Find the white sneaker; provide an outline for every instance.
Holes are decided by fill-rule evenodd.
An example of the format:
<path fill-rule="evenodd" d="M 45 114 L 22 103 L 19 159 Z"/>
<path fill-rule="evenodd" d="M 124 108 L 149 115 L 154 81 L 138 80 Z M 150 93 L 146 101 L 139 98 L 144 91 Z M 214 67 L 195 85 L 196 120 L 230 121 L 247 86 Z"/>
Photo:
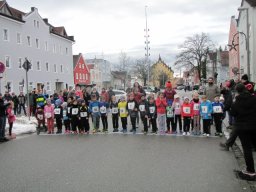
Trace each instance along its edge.
<path fill-rule="evenodd" d="M 206 133 L 203 133 L 203 136 L 206 136 Z"/>
<path fill-rule="evenodd" d="M 190 132 L 187 132 L 188 137 L 190 134 Z"/>
<path fill-rule="evenodd" d="M 208 137 L 211 135 L 209 134 L 205 135 Z"/>
<path fill-rule="evenodd" d="M 183 136 L 187 135 L 186 134 L 186 132 L 183 132 Z"/>

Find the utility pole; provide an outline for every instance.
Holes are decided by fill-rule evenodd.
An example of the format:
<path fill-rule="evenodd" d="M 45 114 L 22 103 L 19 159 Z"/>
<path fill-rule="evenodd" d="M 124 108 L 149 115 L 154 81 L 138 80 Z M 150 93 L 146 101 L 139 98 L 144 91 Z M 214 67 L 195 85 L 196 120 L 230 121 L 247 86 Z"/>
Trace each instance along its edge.
<path fill-rule="evenodd" d="M 145 65 L 147 66 L 148 70 L 148 84 L 150 81 L 150 70 L 149 55 L 150 57 L 149 49 L 150 51 L 149 42 L 150 44 L 149 38 L 149 34 L 148 34 L 149 32 L 147 20 L 147 6 L 145 6 L 145 14 L 146 24 L 146 28 L 144 29 L 145 33 L 145 48 L 146 52 L 145 54 L 146 58 Z"/>
<path fill-rule="evenodd" d="M 23 68 L 25 69 L 26 73 L 26 85 L 27 99 L 27 103 L 28 107 L 27 105 L 28 112 L 28 116 L 30 121 L 30 109 L 29 104 L 30 106 L 29 101 L 29 97 L 28 82 L 28 72 L 31 68 L 31 64 L 27 59 L 26 57 L 25 59 L 25 63 L 24 61 Z"/>

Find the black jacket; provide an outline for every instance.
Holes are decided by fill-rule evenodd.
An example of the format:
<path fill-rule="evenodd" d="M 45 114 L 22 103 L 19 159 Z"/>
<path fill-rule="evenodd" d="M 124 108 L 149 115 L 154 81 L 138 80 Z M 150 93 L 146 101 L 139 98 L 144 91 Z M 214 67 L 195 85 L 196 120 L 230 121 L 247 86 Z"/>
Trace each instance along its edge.
<path fill-rule="evenodd" d="M 232 93 L 231 90 L 224 89 L 221 91 L 221 95 L 222 93 L 224 98 L 224 104 L 223 102 L 224 106 L 224 111 L 229 111 L 233 101 Z"/>
<path fill-rule="evenodd" d="M 231 115 L 234 116 L 235 120 L 235 125 L 237 129 L 244 130 L 249 130 L 256 129 L 256 97 L 251 95 L 250 93 L 242 93 L 236 97 L 236 101 L 232 104 L 231 109 Z"/>
<path fill-rule="evenodd" d="M 3 99 L 0 99 L 0 117 L 6 117 L 7 115 L 7 111 L 6 113 L 7 107 L 11 104 L 9 103 L 5 104 Z"/>

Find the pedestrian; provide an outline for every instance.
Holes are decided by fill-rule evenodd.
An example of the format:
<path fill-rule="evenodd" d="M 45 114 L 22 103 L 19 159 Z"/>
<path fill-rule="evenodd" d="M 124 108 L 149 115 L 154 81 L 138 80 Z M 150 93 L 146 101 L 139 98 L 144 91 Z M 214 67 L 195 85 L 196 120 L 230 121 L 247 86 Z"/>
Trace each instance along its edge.
<path fill-rule="evenodd" d="M 5 137 L 5 133 L 6 121 L 7 115 L 6 111 L 10 104 L 10 101 L 6 101 L 6 103 L 3 98 L 1 92 L 0 95 L 0 142 L 4 142 L 9 140 Z"/>
<path fill-rule="evenodd" d="M 141 99 L 139 104 L 139 108 L 141 120 L 143 124 L 144 129 L 143 132 L 145 134 L 149 133 L 148 132 L 148 124 L 147 113 L 146 108 L 147 110 L 147 105 L 148 105 L 147 101 L 144 94 L 143 96 L 142 94 Z"/>
<path fill-rule="evenodd" d="M 88 106 L 86 105 L 86 101 L 84 100 L 82 100 L 81 105 L 79 111 L 79 133 L 84 134 L 82 133 L 89 134 L 90 129 L 89 122 L 89 115 Z"/>
<path fill-rule="evenodd" d="M 174 110 L 175 120 L 175 130 L 177 130 L 177 126 L 179 122 L 179 134 L 182 134 L 182 126 L 181 111 L 182 101 L 180 99 L 179 95 L 175 95 L 174 97 L 174 101 L 172 105 L 172 106 Z"/>
<path fill-rule="evenodd" d="M 121 96 L 120 101 L 118 104 L 119 114 L 121 119 L 122 127 L 122 132 L 125 133 L 127 132 L 127 122 L 128 110 L 127 101 L 126 101 L 124 96 Z"/>
<path fill-rule="evenodd" d="M 100 118 L 100 113 L 99 108 L 100 104 L 98 100 L 97 99 L 97 95 L 93 94 L 91 96 L 91 101 L 89 105 L 89 110 L 91 114 L 93 123 L 93 133 L 95 133 L 100 132 L 99 128 Z"/>
<path fill-rule="evenodd" d="M 150 96 L 149 98 L 149 102 L 147 108 L 148 116 L 147 114 L 150 123 L 152 126 L 152 132 L 150 133 L 156 134 L 157 132 L 157 113 L 156 106 L 155 102 L 154 97 Z"/>
<path fill-rule="evenodd" d="M 207 99 L 211 101 L 212 102 L 214 102 L 214 99 L 215 95 L 220 94 L 220 90 L 218 86 L 214 84 L 214 79 L 211 77 L 209 77 L 208 80 L 208 85 L 205 89 L 205 93 L 204 94 L 206 95 Z"/>
<path fill-rule="evenodd" d="M 105 88 L 102 88 L 102 91 L 100 95 L 100 98 L 104 97 L 106 102 L 109 102 L 109 95 Z"/>
<path fill-rule="evenodd" d="M 73 103 L 70 109 L 71 121 L 72 132 L 71 133 L 75 134 L 79 133 L 76 131 L 78 130 L 79 122 L 79 107 L 78 102 L 75 98 L 73 101 Z"/>
<path fill-rule="evenodd" d="M 14 104 L 11 100 L 10 103 L 10 104 L 7 109 L 7 115 L 9 126 L 9 134 L 10 138 L 12 135 L 12 131 L 14 121 L 15 123 L 16 118 L 14 112 L 13 114 Z"/>
<path fill-rule="evenodd" d="M 108 132 L 108 118 L 107 118 L 108 116 L 109 104 L 106 99 L 104 95 L 102 95 L 101 98 L 101 102 L 99 104 L 101 119 L 102 121 L 103 129 L 102 131 L 106 133 Z"/>
<path fill-rule="evenodd" d="M 160 92 L 158 97 L 155 102 L 156 103 L 157 115 L 158 125 L 159 133 L 161 134 L 165 134 L 166 122 L 166 111 L 167 103 L 165 97 L 164 99 L 164 94 L 161 92 Z"/>
<path fill-rule="evenodd" d="M 254 94 L 254 89 L 255 83 L 249 81 L 249 78 L 247 74 L 244 74 L 241 78 L 241 82 L 245 85 L 246 89 L 252 94 Z"/>
<path fill-rule="evenodd" d="M 56 134 L 61 134 L 62 132 L 62 127 L 63 113 L 63 109 L 61 105 L 62 105 L 62 101 L 59 99 L 58 98 L 55 102 L 54 116 L 56 121 L 57 130 Z"/>
<path fill-rule="evenodd" d="M 45 125 L 45 115 L 43 109 L 39 106 L 38 106 L 36 111 L 35 116 L 37 120 L 37 128 L 40 133 L 41 127 L 42 125 L 44 129 L 45 127 L 45 131 L 46 133 L 47 129 Z"/>
<path fill-rule="evenodd" d="M 192 109 L 192 113 L 193 125 L 193 134 L 195 135 L 199 135 L 201 134 L 200 125 L 200 105 L 199 94 L 196 92 L 193 93 L 193 98 L 191 102 L 192 106 L 191 105 Z"/>
<path fill-rule="evenodd" d="M 203 120 L 203 135 L 209 137 L 210 135 L 210 131 L 212 116 L 212 105 L 211 101 L 207 100 L 206 94 L 202 96 L 202 101 L 200 105 L 200 113 L 201 117 Z"/>
<path fill-rule="evenodd" d="M 100 95 L 99 94 L 99 93 L 95 87 L 92 89 L 91 95 L 96 95 L 96 100 L 99 100 Z"/>
<path fill-rule="evenodd" d="M 234 126 L 236 127 L 238 135 L 242 144 L 243 152 L 246 165 L 246 170 L 239 171 L 238 174 L 241 179 L 250 180 L 255 180 L 256 176 L 252 151 L 253 142 L 255 142 L 256 138 L 256 126 L 255 128 L 256 122 L 256 97 L 251 94 L 246 88 L 244 84 L 239 84 L 236 86 L 236 90 L 238 94 L 236 97 L 235 102 L 232 104 L 231 109 L 231 113 L 234 117 L 235 119 Z"/>
<path fill-rule="evenodd" d="M 213 108 L 213 118 L 216 129 L 216 131 L 215 136 L 219 136 L 221 137 L 223 136 L 222 129 L 222 125 L 224 114 L 224 107 L 222 103 L 221 104 L 219 95 L 217 95 L 215 96 L 215 100 L 212 104 Z"/>
<path fill-rule="evenodd" d="M 46 100 L 46 105 L 44 107 L 44 111 L 45 117 L 47 122 L 48 134 L 54 134 L 54 107 L 51 103 L 51 100 L 49 99 Z"/>
<path fill-rule="evenodd" d="M 185 96 L 184 101 L 181 107 L 181 113 L 183 121 L 183 135 L 190 135 L 190 126 L 192 114 L 192 106 L 190 102 L 189 103 L 189 99 L 190 98 L 186 97 Z"/>
<path fill-rule="evenodd" d="M 170 101 L 167 102 L 166 113 L 166 119 L 167 129 L 166 133 L 169 134 L 177 134 L 176 127 L 175 128 L 174 114 L 174 110 L 172 106 L 172 102 Z M 171 128 L 170 126 L 171 124 Z"/>
<path fill-rule="evenodd" d="M 12 100 L 14 104 L 13 111 L 14 109 L 14 115 L 17 115 L 18 112 L 19 100 L 17 96 L 18 95 L 15 95 L 14 91 L 12 94 Z"/>
<path fill-rule="evenodd" d="M 22 108 L 25 116 L 27 115 L 26 112 L 25 106 L 26 102 L 26 98 L 23 93 L 24 92 L 20 92 L 19 97 L 18 95 L 19 105 L 19 110 L 18 114 L 21 114 L 21 110 Z"/>
<path fill-rule="evenodd" d="M 136 120 L 138 116 L 138 114 L 139 106 L 134 97 L 134 93 L 130 93 L 129 96 L 128 103 L 127 101 L 128 111 L 130 118 L 132 126 L 131 130 L 129 131 L 132 132 L 135 134 L 136 132 Z"/>
<path fill-rule="evenodd" d="M 116 100 L 116 96 L 113 95 L 111 98 L 110 108 L 111 110 L 112 118 L 113 132 L 118 132 L 119 122 L 118 106 L 118 102 Z"/>

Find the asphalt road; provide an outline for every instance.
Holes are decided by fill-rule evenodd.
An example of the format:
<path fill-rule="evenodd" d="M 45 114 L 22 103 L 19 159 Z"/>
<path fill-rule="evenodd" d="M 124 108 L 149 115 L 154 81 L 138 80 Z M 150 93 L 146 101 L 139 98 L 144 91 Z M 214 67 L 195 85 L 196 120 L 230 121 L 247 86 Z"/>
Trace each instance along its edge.
<path fill-rule="evenodd" d="M 154 136 L 110 134 L 104 135 L 58 135 L 32 135 L 28 137 L 11 141 L 0 145 L 0 192 L 76 192 L 80 191 L 93 192 L 142 192 L 219 192 L 223 191 L 228 192 L 233 192 L 248 191 L 243 189 L 240 181 L 234 176 L 233 169 L 237 167 L 237 163 L 232 152 L 225 152 L 220 150 L 218 146 L 220 138 L 209 138 Z"/>

